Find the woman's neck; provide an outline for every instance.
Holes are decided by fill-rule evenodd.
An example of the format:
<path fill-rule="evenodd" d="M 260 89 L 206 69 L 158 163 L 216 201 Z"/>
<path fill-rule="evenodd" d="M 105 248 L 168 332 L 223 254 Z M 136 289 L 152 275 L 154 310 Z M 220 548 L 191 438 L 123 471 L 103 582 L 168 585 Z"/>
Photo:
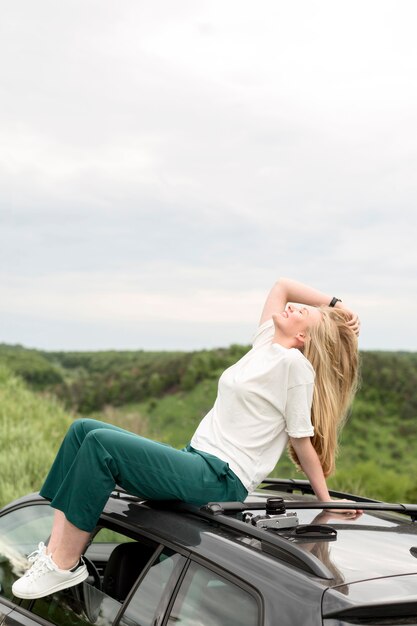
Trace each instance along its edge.
<path fill-rule="evenodd" d="M 273 337 L 272 342 L 280 345 L 285 348 L 290 349 L 296 347 L 295 343 L 293 338 L 286 336 L 282 333 L 277 330 L 276 330 Z"/>

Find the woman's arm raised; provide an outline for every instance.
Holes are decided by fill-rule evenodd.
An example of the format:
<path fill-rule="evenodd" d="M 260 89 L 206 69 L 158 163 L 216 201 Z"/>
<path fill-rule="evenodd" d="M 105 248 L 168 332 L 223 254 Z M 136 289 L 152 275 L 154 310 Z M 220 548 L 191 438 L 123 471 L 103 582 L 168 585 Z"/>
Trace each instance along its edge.
<path fill-rule="evenodd" d="M 274 285 L 268 295 L 261 315 L 260 324 L 268 320 L 275 314 L 283 312 L 288 302 L 298 303 L 317 307 L 323 305 L 328 306 L 332 300 L 333 296 L 313 288 L 300 282 L 286 278 L 280 278 Z M 351 319 L 349 323 L 355 333 L 359 334 L 360 323 L 357 315 L 339 300 L 334 307 L 341 308 L 347 311 L 351 314 Z"/>

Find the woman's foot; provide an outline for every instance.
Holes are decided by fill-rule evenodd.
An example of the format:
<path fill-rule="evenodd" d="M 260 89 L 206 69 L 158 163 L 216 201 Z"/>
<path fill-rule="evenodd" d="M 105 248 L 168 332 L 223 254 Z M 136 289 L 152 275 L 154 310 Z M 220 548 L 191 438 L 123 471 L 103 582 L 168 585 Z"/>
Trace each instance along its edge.
<path fill-rule="evenodd" d="M 12 593 L 17 597 L 25 599 L 34 599 L 44 597 L 60 590 L 74 586 L 84 581 L 88 576 L 88 571 L 85 564 L 82 559 L 71 569 L 67 570 L 60 569 L 54 562 L 51 557 L 45 553 L 38 555 L 32 566 L 22 577 L 15 581 L 12 587 Z"/>

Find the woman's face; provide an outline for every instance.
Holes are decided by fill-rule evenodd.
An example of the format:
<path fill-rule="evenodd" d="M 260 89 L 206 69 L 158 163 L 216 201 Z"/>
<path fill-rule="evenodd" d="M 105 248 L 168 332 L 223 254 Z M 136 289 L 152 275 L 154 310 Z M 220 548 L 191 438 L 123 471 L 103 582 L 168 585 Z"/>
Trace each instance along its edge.
<path fill-rule="evenodd" d="M 311 326 L 317 324 L 321 321 L 321 312 L 315 307 L 303 305 L 303 306 L 288 304 L 283 312 L 274 316 L 274 321 L 277 327 L 288 336 L 296 336 L 299 334 L 306 334 Z"/>

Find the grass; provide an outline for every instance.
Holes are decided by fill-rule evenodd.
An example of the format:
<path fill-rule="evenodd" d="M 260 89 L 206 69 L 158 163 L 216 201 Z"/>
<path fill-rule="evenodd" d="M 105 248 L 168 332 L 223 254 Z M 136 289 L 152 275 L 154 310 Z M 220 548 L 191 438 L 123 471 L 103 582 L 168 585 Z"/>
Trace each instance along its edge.
<path fill-rule="evenodd" d="M 29 492 L 39 490 L 54 457 L 60 442 L 72 420 L 70 416 L 54 398 L 43 397 L 29 390 L 22 380 L 12 374 L 6 368 L 0 368 L 0 443 L 2 452 L 0 458 L 0 506 Z"/>

